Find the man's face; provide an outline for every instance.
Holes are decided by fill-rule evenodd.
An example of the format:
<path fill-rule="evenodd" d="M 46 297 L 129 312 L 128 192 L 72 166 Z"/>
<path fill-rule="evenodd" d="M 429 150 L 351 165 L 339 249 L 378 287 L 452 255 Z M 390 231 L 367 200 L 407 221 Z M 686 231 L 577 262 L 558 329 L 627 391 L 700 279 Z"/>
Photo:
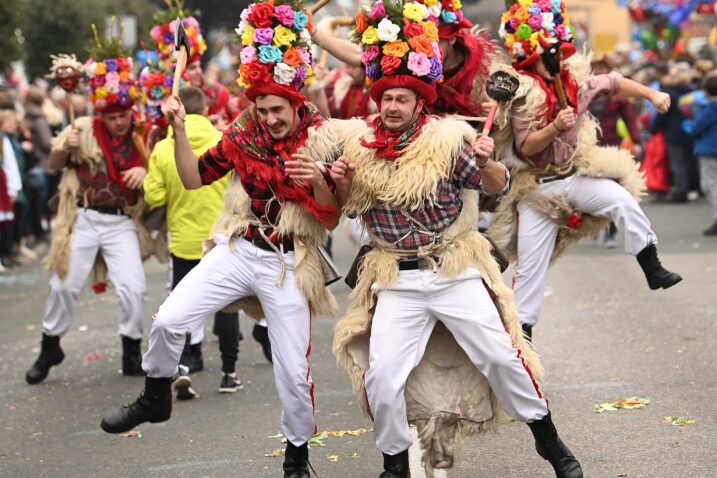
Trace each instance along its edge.
<path fill-rule="evenodd" d="M 255 103 L 259 121 L 265 124 L 272 138 L 276 140 L 282 140 L 294 132 L 298 123 L 297 113 L 288 99 L 274 95 L 257 96 Z"/>
<path fill-rule="evenodd" d="M 1 126 L 3 132 L 10 134 L 16 134 L 18 125 L 17 119 L 15 114 L 8 114 L 5 118 Z"/>
<path fill-rule="evenodd" d="M 203 83 L 203 72 L 200 61 L 196 61 L 187 65 L 186 70 L 187 77 L 192 86 L 201 87 Z"/>
<path fill-rule="evenodd" d="M 102 114 L 102 120 L 112 136 L 122 136 L 128 133 L 132 125 L 132 111 L 129 110 Z"/>
<path fill-rule="evenodd" d="M 405 88 L 394 88 L 384 91 L 381 100 L 381 119 L 384 125 L 388 130 L 395 131 L 402 131 L 408 128 L 420 111 L 423 106 L 424 100 L 418 98 L 417 94 L 412 90 Z"/>

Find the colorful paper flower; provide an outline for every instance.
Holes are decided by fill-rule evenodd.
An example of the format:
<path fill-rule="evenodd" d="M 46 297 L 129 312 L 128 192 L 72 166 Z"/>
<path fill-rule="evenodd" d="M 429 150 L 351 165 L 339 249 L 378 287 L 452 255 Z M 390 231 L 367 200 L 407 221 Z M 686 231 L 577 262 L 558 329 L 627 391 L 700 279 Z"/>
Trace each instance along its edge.
<path fill-rule="evenodd" d="M 425 54 L 421 53 L 410 52 L 409 55 L 407 65 L 408 69 L 416 76 L 425 76 L 429 74 L 431 70 L 431 63 L 429 59 Z"/>

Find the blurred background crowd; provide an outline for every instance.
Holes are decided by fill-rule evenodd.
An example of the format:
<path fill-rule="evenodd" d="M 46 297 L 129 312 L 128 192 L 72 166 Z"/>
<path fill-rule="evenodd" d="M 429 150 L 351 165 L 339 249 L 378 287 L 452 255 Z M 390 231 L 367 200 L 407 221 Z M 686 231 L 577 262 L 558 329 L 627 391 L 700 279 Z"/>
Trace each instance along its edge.
<path fill-rule="evenodd" d="M 658 114 L 647 104 L 640 104 L 617 98 L 601 98 L 590 109 L 601 122 L 603 144 L 630 149 L 646 174 L 651 200 L 688 204 L 706 195 L 713 208 L 713 217 L 704 217 L 704 234 L 717 236 L 717 133 L 717 104 L 717 34 L 715 0 L 568 0 L 579 46 L 592 50 L 595 73 L 614 71 L 671 94 L 672 106 L 666 114 Z M 72 102 L 77 116 L 92 114 L 91 106 L 81 90 L 71 95 L 45 79 L 52 53 L 76 53 L 81 62 L 87 59 L 82 47 L 91 38 L 90 23 L 118 28 L 123 43 L 141 55 L 151 27 L 151 13 L 164 5 L 161 0 L 82 0 L 15 0 L 0 2 L 0 100 L 1 153 L 0 184 L 0 273 L 8 273 L 23 262 L 36 261 L 45 253 L 53 223 L 52 205 L 61 172 L 49 170 L 47 162 L 53 136 L 69 124 L 68 103 Z M 214 119 L 220 129 L 248 103 L 236 81 L 239 62 L 235 28 L 246 1 L 188 0 L 185 7 L 201 11 L 200 23 L 209 47 L 202 60 L 204 83 L 225 85 L 231 95 L 225 106 L 225 115 Z M 325 102 L 317 106 L 334 117 L 364 115 L 369 111 L 368 96 L 363 90 L 364 74 L 360 68 L 343 65 L 317 50 L 321 60 L 316 71 Z M 318 27 L 349 38 L 349 24 L 357 7 L 357 0 L 335 0 L 317 16 Z M 497 38 L 497 24 L 504 7 L 503 0 L 464 0 L 464 11 L 468 17 Z M 615 242 L 609 231 L 603 239 L 609 248 Z M 121 22 L 109 19 L 115 15 Z"/>

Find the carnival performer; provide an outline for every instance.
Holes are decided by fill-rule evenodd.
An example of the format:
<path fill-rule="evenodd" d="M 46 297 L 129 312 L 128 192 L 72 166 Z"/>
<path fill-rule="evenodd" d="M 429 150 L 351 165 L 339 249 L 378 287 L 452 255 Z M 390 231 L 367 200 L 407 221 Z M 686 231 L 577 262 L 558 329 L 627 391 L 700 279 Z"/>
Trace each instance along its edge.
<path fill-rule="evenodd" d="M 186 274 L 198 264 L 201 258 L 203 241 L 210 237 L 211 228 L 223 209 L 223 199 L 229 183 L 229 175 L 208 186 L 193 190 L 185 190 L 175 164 L 174 151 L 174 139 L 170 136 L 157 144 L 150 157 L 149 172 L 144 181 L 145 202 L 154 207 L 167 207 L 167 221 L 170 238 L 169 247 L 172 264 L 172 289 L 174 289 Z M 206 117 L 207 111 L 206 97 L 198 87 L 188 87 L 180 90 L 179 96 L 187 114 L 185 118 L 188 139 L 194 155 L 201 155 L 219 142 L 221 135 Z M 219 339 L 219 346 L 222 362 L 222 375 L 219 392 L 236 392 L 242 385 L 236 374 L 236 365 L 239 349 L 239 318 L 237 312 L 227 313 L 216 312 L 214 330 Z M 174 384 L 180 399 L 194 398 L 194 394 L 188 374 L 202 369 L 197 364 L 197 355 L 201 361 L 201 349 L 204 327 L 200 327 L 189 335 L 181 361 L 181 378 Z M 192 344 L 192 339 L 196 334 L 201 336 Z M 195 358 L 188 361 L 185 357 Z M 190 365 L 196 369 L 190 371 Z"/>
<path fill-rule="evenodd" d="M 494 427 L 501 405 L 515 419 L 528 423 L 534 435 L 538 452 L 552 464 L 558 477 L 583 477 L 580 465 L 558 436 L 546 402 L 534 378 L 541 370 L 537 357 L 523 338 L 510 290 L 503 281 L 487 240 L 473 228 L 477 219 L 477 193 L 503 194 L 509 185 L 508 169 L 492 160 L 493 140 L 487 136 L 478 136 L 468 123 L 426 115 L 424 107 L 436 101 L 435 85 L 443 78 L 438 41 L 415 44 L 407 32 L 429 20 L 429 9 L 416 2 L 391 2 L 380 16 L 364 18 L 370 27 L 397 31 L 391 41 L 363 37 L 364 52 L 374 57 L 367 67 L 372 97 L 379 106 L 380 116 L 369 123 L 356 120 L 344 145 L 344 155 L 333 164 L 331 173 L 336 185 L 336 197 L 347 216 L 361 216 L 371 238 L 373 249 L 364 256 L 347 315 L 337 326 L 333 349 L 351 376 L 355 392 L 374 421 L 376 444 L 383 454 L 384 469 L 379 478 L 409 478 L 408 449 L 412 443 L 409 420 L 417 425 L 427 467 L 452 468 L 454 441 L 462 434 L 472 434 Z"/>
<path fill-rule="evenodd" d="M 92 56 L 84 66 L 84 72 L 89 79 L 90 97 L 99 115 L 79 118 L 55 138 L 49 158 L 50 169 L 64 169 L 60 190 L 60 201 L 56 225 L 46 266 L 53 272 L 42 328 L 43 332 L 40 356 L 26 374 L 28 384 L 38 384 L 46 378 L 51 367 L 63 362 L 64 354 L 59 340 L 69 329 L 75 313 L 75 304 L 93 269 L 97 272 L 105 267 L 116 290 L 119 306 L 119 332 L 122 342 L 122 374 L 133 376 L 142 375 L 140 346 L 143 333 L 143 306 L 146 288 L 138 226 L 129 216 L 137 216 L 141 201 L 142 184 L 147 171 L 142 158 L 132 141 L 133 118 L 132 107 L 139 94 L 132 70 L 132 61 L 111 38 L 103 44 L 96 35 L 96 44 L 91 48 Z M 53 70 L 68 68 L 82 72 L 83 66 L 72 56 L 62 55 L 53 60 Z"/>
<path fill-rule="evenodd" d="M 670 103 L 669 96 L 624 78 L 617 73 L 590 76 L 588 58 L 577 54 L 573 45 L 574 32 L 564 2 L 520 1 L 502 15 L 500 34 L 514 60 L 513 67 L 520 76 L 521 85 L 511 106 L 498 120 L 505 134 L 499 136 L 497 155 L 512 169 L 513 181 L 510 193 L 503 198 L 489 233 L 517 263 L 514 281 L 514 291 L 519 315 L 528 336 L 542 313 L 547 268 L 575 241 L 597 233 L 612 221 L 625 236 L 625 252 L 636 256 L 651 289 L 669 288 L 681 280 L 680 276 L 663 268 L 657 256 L 657 238 L 637 199 L 644 192 L 644 181 L 629 152 L 615 148 L 598 146 L 597 122 L 588 113 L 590 104 L 597 96 L 609 94 L 650 100 L 659 111 L 666 111 Z M 560 82 L 564 85 L 567 107 L 560 108 Z"/>
<path fill-rule="evenodd" d="M 199 87 L 205 93 L 209 106 L 209 119 L 221 130 L 232 122 L 234 115 L 230 107 L 231 95 L 227 88 L 218 81 L 209 82 L 205 77 L 201 62 L 203 54 L 207 49 L 207 45 L 201 33 L 200 26 L 197 18 L 198 12 L 184 11 L 180 1 L 176 9 L 163 10 L 157 13 L 154 20 L 156 24 L 150 32 L 157 45 L 161 57 L 164 61 L 170 58 L 174 49 L 174 37 L 176 16 L 182 17 L 181 22 L 185 29 L 190 43 L 185 74 L 191 86 Z"/>
<path fill-rule="evenodd" d="M 475 117 L 487 112 L 484 104 L 487 99 L 482 95 L 492 65 L 497 59 L 497 48 L 486 33 L 480 31 L 463 15 L 461 0 L 414 0 L 427 8 L 430 14 L 425 22 L 416 23 L 405 33 L 417 45 L 438 41 L 442 56 L 444 71 L 444 81 L 436 86 L 437 98 L 436 102 L 426 106 L 431 114 L 457 114 Z M 350 65 L 364 68 L 372 61 L 373 49 L 363 54 L 356 44 L 335 36 L 324 30 L 316 29 L 312 35 L 315 41 L 324 49 L 340 60 Z M 381 41 L 389 41 L 405 26 L 394 25 L 393 30 L 388 30 L 386 24 L 369 25 L 368 20 L 381 20 L 387 6 L 381 0 L 370 5 L 362 7 L 356 17 L 356 30 L 368 43 L 380 37 Z"/>
<path fill-rule="evenodd" d="M 240 80 L 253 104 L 224 132 L 219 144 L 197 159 L 187 138 L 185 108 L 179 100 L 169 98 L 164 110 L 172 119 L 177 167 L 184 186 L 191 189 L 210 184 L 235 170 L 225 201 L 225 210 L 214 228 L 213 247 L 181 281 L 160 308 L 152 324 L 149 349 L 142 364 L 148 374 L 144 390 L 134 402 L 106 415 L 101 428 L 110 433 L 122 433 L 141 423 L 168 421 L 171 413 L 171 384 L 187 334 L 211 314 L 241 300 L 261 307 L 250 316 L 266 317 L 272 349 L 275 381 L 282 408 L 282 431 L 287 439 L 283 476 L 290 478 L 308 478 L 308 439 L 317 431 L 314 415 L 314 387 L 308 362 L 312 314 L 336 314 L 337 303 L 326 287 L 317 248 L 325 241 L 327 230 L 337 227 L 339 215 L 328 171 L 323 165 L 339 156 L 337 135 L 298 90 L 313 79 L 308 30 L 310 16 L 305 10 L 294 11 L 290 4 L 276 1 L 252 4 L 243 11 L 239 31 L 244 42 Z"/>

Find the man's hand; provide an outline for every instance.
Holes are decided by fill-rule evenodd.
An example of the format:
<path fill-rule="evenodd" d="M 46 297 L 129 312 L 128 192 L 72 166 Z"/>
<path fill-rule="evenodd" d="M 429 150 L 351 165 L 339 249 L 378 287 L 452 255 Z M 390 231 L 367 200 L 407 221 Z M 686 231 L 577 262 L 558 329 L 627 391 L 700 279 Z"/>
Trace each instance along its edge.
<path fill-rule="evenodd" d="M 80 138 L 79 131 L 75 128 L 71 128 L 68 134 L 65 144 L 64 149 L 69 153 L 74 153 L 80 146 Z"/>
<path fill-rule="evenodd" d="M 653 104 L 659 113 L 666 113 L 669 109 L 671 104 L 671 100 L 669 94 L 662 92 L 658 91 L 654 91 L 650 98 L 651 103 Z"/>
<path fill-rule="evenodd" d="M 143 186 L 143 182 L 147 172 L 145 168 L 141 166 L 137 166 L 121 172 L 122 178 L 126 186 L 130 189 L 141 189 Z"/>
<path fill-rule="evenodd" d="M 184 132 L 185 128 L 185 124 L 186 111 L 181 101 L 178 97 L 170 96 L 162 106 L 162 113 L 168 118 L 174 131 Z"/>
<path fill-rule="evenodd" d="M 338 187 L 347 188 L 350 186 L 356 171 L 356 166 L 345 156 L 340 156 L 331 166 L 330 175 L 332 179 Z"/>
<path fill-rule="evenodd" d="M 293 154 L 294 161 L 287 161 L 285 164 L 285 173 L 291 178 L 295 180 L 307 180 L 314 186 L 315 186 L 325 183 L 324 177 L 317 165 L 310 157 L 302 154 Z"/>
<path fill-rule="evenodd" d="M 576 122 L 576 117 L 572 107 L 569 107 L 560 111 L 553 122 L 554 126 L 560 131 L 563 132 L 571 129 L 575 126 Z"/>
<path fill-rule="evenodd" d="M 473 150 L 475 155 L 479 158 L 484 160 L 489 158 L 492 154 L 494 149 L 494 139 L 487 135 L 480 135 L 476 140 L 473 145 Z M 484 161 L 479 162 L 483 165 Z"/>

